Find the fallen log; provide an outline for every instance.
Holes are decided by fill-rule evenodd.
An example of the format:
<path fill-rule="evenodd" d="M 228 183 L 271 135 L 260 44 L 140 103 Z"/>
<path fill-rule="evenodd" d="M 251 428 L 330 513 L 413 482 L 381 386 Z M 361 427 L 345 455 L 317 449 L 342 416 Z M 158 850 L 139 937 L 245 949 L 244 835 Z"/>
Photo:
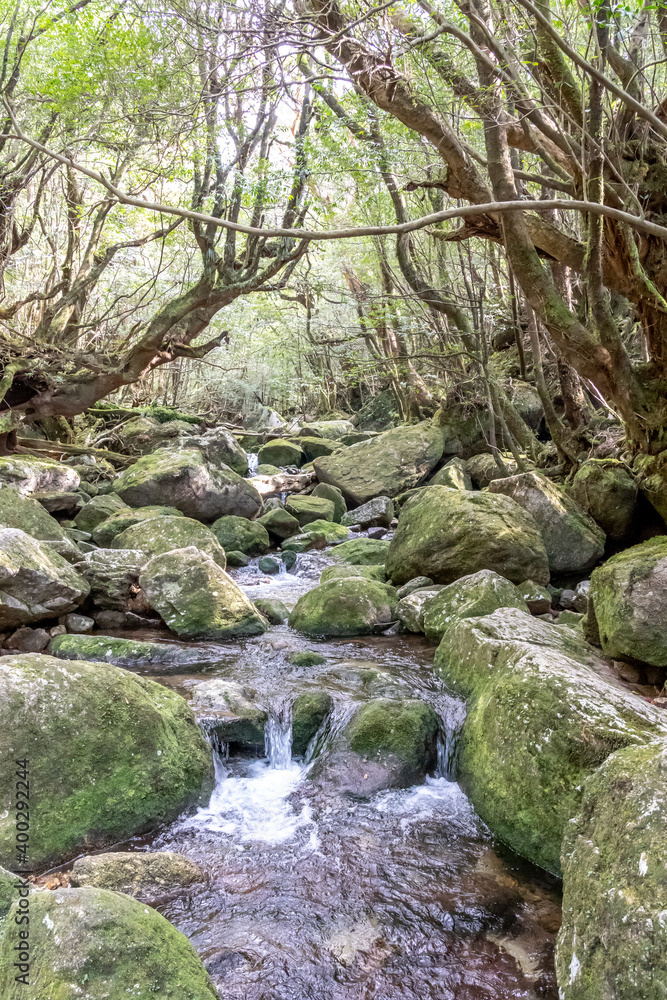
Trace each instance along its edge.
<path fill-rule="evenodd" d="M 17 438 L 18 447 L 17 451 L 23 453 L 66 455 L 89 455 L 97 458 L 101 458 L 116 464 L 131 464 L 137 461 L 138 456 L 125 455 L 104 449 L 91 448 L 66 444 L 59 442 L 36 438 Z"/>

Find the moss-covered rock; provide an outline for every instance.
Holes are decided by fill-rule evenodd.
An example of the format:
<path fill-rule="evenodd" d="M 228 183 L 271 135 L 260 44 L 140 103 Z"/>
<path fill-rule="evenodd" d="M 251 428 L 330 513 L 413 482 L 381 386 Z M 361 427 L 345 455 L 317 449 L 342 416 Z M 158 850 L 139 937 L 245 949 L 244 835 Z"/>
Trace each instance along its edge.
<path fill-rule="evenodd" d="M 656 456 L 638 455 L 634 460 L 633 469 L 637 477 L 641 493 L 667 524 L 667 453 L 663 450 Z"/>
<path fill-rule="evenodd" d="M 292 754 L 299 756 L 304 755 L 311 740 L 316 734 L 327 716 L 333 708 L 333 700 L 329 692 L 316 690 L 302 693 L 295 700 L 292 707 Z"/>
<path fill-rule="evenodd" d="M 334 522 L 340 523 L 347 510 L 347 505 L 342 493 L 338 488 L 326 483 L 318 483 L 312 491 L 311 496 L 329 500 L 333 502 L 334 506 Z"/>
<path fill-rule="evenodd" d="M 250 556 L 259 556 L 267 552 L 270 546 L 269 534 L 266 527 L 258 521 L 251 521 L 246 518 L 231 515 L 217 519 L 211 526 L 211 530 L 223 548 L 242 552 Z"/>
<path fill-rule="evenodd" d="M 75 861 L 70 876 L 70 885 L 75 888 L 89 886 L 121 892 L 131 896 L 150 899 L 176 887 L 182 888 L 206 881 L 206 875 L 200 866 L 185 856 L 171 851 L 147 852 L 128 852 L 106 853 L 86 856 Z"/>
<path fill-rule="evenodd" d="M 144 552 L 147 558 L 177 549 L 181 549 L 193 546 L 210 556 L 224 570 L 226 566 L 225 552 L 216 534 L 198 521 L 188 517 L 159 516 L 154 518 L 139 521 L 114 537 L 111 545 L 112 549 L 126 549 Z"/>
<path fill-rule="evenodd" d="M 340 443 L 320 437 L 306 436 L 302 434 L 294 443 L 298 445 L 304 452 L 308 461 L 312 461 L 318 457 L 329 455 L 337 449 L 343 446 Z"/>
<path fill-rule="evenodd" d="M 38 491 L 75 491 L 80 485 L 80 476 L 73 467 L 45 457 L 37 457 L 29 455 L 0 456 L 0 484 L 14 488 L 20 495 L 27 496 Z"/>
<path fill-rule="evenodd" d="M 193 644 L 161 643 L 135 640 L 121 637 L 111 637 L 103 635 L 63 634 L 50 639 L 49 654 L 67 660 L 84 660 L 90 662 L 103 662 L 130 669 L 154 672 L 160 674 L 208 668 L 220 662 L 220 654 L 209 646 L 198 646 Z"/>
<path fill-rule="evenodd" d="M 667 741 L 661 740 L 646 746 L 634 747 L 612 754 L 584 783 L 580 812 L 566 826 L 563 848 L 563 921 L 557 946 L 557 972 L 560 998 L 569 1000 L 663 1000 L 667 978 L 667 926 L 665 918 L 665 900 L 667 861 Z"/>
<path fill-rule="evenodd" d="M 569 487 L 569 493 L 585 512 L 589 514 L 608 536 L 616 541 L 622 541 L 632 534 L 638 498 L 638 485 L 635 478 L 622 462 L 612 459 L 589 459 L 579 467 Z"/>
<path fill-rule="evenodd" d="M 388 554 L 390 543 L 384 540 L 361 537 L 338 545 L 330 555 L 336 562 L 354 565 L 366 566 L 371 565 L 384 565 Z"/>
<path fill-rule="evenodd" d="M 406 630 L 415 633 L 424 633 L 424 617 L 425 609 L 430 603 L 441 591 L 441 586 L 433 586 L 414 590 L 398 601 L 397 616 Z"/>
<path fill-rule="evenodd" d="M 429 481 L 429 485 L 440 485 L 461 490 L 472 490 L 472 480 L 465 463 L 462 459 L 455 457 L 447 462 L 439 471 L 435 473 Z"/>
<path fill-rule="evenodd" d="M 142 570 L 139 583 L 151 605 L 177 635 L 188 638 L 217 639 L 229 638 L 241 635 L 257 635 L 267 630 L 267 622 L 237 585 L 214 560 L 194 546 L 175 550 L 153 557 Z"/>
<path fill-rule="evenodd" d="M 298 520 L 282 508 L 275 508 L 268 511 L 259 518 L 256 523 L 262 525 L 268 532 L 271 537 L 280 541 L 300 533 L 301 527 Z"/>
<path fill-rule="evenodd" d="M 300 597 L 289 617 L 289 626 L 312 636 L 345 636 L 369 634 L 382 627 L 386 627 L 396 619 L 397 598 L 395 590 L 387 585 L 359 577 L 350 577 L 342 579 L 331 579 Z"/>
<path fill-rule="evenodd" d="M 182 513 L 174 507 L 156 505 L 145 507 L 135 510 L 129 507 L 109 516 L 95 527 L 92 532 L 93 541 L 102 548 L 111 547 L 115 537 L 134 525 L 149 519 L 160 517 L 183 517 Z"/>
<path fill-rule="evenodd" d="M 394 503 L 389 497 L 378 497 L 346 513 L 341 519 L 341 523 L 348 526 L 358 524 L 364 530 L 371 527 L 379 526 L 388 528 L 394 516 Z"/>
<path fill-rule="evenodd" d="M 18 529 L 43 543 L 45 547 L 55 552 L 71 562 L 76 560 L 80 554 L 75 544 L 55 518 L 51 516 L 37 500 L 21 496 L 14 488 L 0 488 L 0 527 Z"/>
<path fill-rule="evenodd" d="M 241 750 L 256 752 L 263 751 L 265 742 L 265 726 L 268 719 L 268 712 L 258 703 L 256 692 L 231 681 L 220 678 L 216 678 L 197 685 L 194 690 L 192 704 L 197 716 L 209 735 L 213 735 L 219 744 L 227 744 L 236 751 Z"/>
<path fill-rule="evenodd" d="M 253 603 L 270 624 L 275 625 L 283 624 L 288 618 L 289 612 L 283 602 L 275 598 L 265 598 L 257 598 Z"/>
<path fill-rule="evenodd" d="M 403 583 L 422 573 L 438 583 L 448 584 L 462 576 L 484 569 L 491 569 L 515 583 L 531 578 L 543 584 L 549 581 L 548 559 L 543 541 L 534 519 L 510 498 L 483 493 L 464 492 L 441 486 L 429 486 L 421 490 L 404 504 L 395 535 L 389 546 L 386 567 L 388 576 L 396 583 Z"/>
<path fill-rule="evenodd" d="M 260 572 L 271 575 L 279 573 L 281 569 L 281 563 L 279 559 L 273 556 L 265 556 L 258 559 L 257 566 Z"/>
<path fill-rule="evenodd" d="M 279 467 L 271 464 L 265 463 L 259 463 L 255 471 L 255 475 L 273 476 L 279 474 L 281 471 Z"/>
<path fill-rule="evenodd" d="M 375 565 L 354 565 L 345 564 L 341 565 L 335 565 L 326 567 L 323 571 L 320 578 L 320 583 L 324 583 L 332 579 L 339 579 L 349 577 L 364 577 L 367 579 L 377 581 L 382 583 L 386 582 L 386 574 L 383 565 L 379 564 Z"/>
<path fill-rule="evenodd" d="M 290 515 L 296 518 L 302 527 L 316 520 L 322 520 L 333 522 L 335 509 L 333 502 L 324 498 L 311 496 L 292 495 L 286 500 L 285 509 Z"/>
<path fill-rule="evenodd" d="M 31 804 L 30 867 L 63 860 L 82 844 L 100 841 L 118 841 L 173 817 L 208 791 L 211 766 L 210 752 L 184 699 L 166 687 L 105 663 L 81 661 L 70 663 L 41 653 L 4 656 L 0 661 L 0 769 L 2 773 L 0 809 L 0 860 L 9 865 L 15 856 L 15 826 L 10 804 L 14 783 L 15 759 L 30 759 L 30 783 L 38 792 Z"/>
<path fill-rule="evenodd" d="M 90 590 L 88 583 L 62 556 L 23 531 L 12 528 L 0 528 L 0 627 L 14 627 L 45 619 L 54 618 L 74 610 Z"/>
<path fill-rule="evenodd" d="M 566 573 L 585 572 L 597 563 L 604 553 L 605 536 L 602 530 L 575 501 L 546 477 L 536 472 L 529 472 L 495 481 L 489 487 L 489 492 L 510 497 L 534 518 L 544 541 L 552 573 Z"/>
<path fill-rule="evenodd" d="M 600 643 L 605 653 L 612 658 L 637 660 L 657 666 L 667 666 L 667 536 L 659 536 L 620 552 L 594 571 L 591 577 L 589 597 L 597 624 Z"/>
<path fill-rule="evenodd" d="M 98 608 L 128 611 L 129 603 L 135 595 L 136 587 L 141 569 L 147 560 L 145 553 L 138 550 L 120 550 L 97 548 L 83 555 L 79 554 L 79 559 L 75 565 L 77 572 L 81 574 L 90 586 L 90 597 Z"/>
<path fill-rule="evenodd" d="M 114 492 L 109 494 L 96 496 L 90 499 L 79 511 L 74 519 L 77 529 L 92 533 L 95 528 L 110 517 L 121 512 L 129 513 L 131 509 Z"/>
<path fill-rule="evenodd" d="M 501 468 L 492 454 L 483 453 L 472 456 L 465 461 L 465 470 L 474 485 L 480 489 L 487 487 L 493 481 L 515 475 L 519 471 L 516 462 L 511 455 L 501 453 L 503 467 Z"/>
<path fill-rule="evenodd" d="M 126 895 L 100 888 L 87 887 L 32 893 L 30 908 L 30 968 L 28 989 L 15 979 L 15 950 L 17 935 L 10 916 L 0 942 L 0 992 L 6 1000 L 23 1000 L 28 995 L 36 1000 L 70 1000 L 75 996 L 93 1000 L 118 1000 L 122 997 L 149 997 L 157 994 L 165 1000 L 216 1000 L 217 994 L 191 943 L 155 910 Z"/>
<path fill-rule="evenodd" d="M 468 712 L 460 735 L 458 777 L 480 816 L 495 835 L 519 854 L 548 870 L 560 875 L 560 846 L 566 826 L 579 808 L 583 782 L 610 754 L 625 747 L 640 745 L 667 734 L 667 717 L 622 685 L 575 630 L 546 623 L 515 609 L 501 609 L 486 617 L 459 619 L 448 627 L 436 652 L 435 669 L 447 685 L 468 700 Z"/>
<path fill-rule="evenodd" d="M 302 425 L 302 429 L 301 436 L 317 436 L 327 440 L 332 440 L 336 441 L 348 434 L 352 433 L 355 428 L 349 420 L 343 419 L 335 419 L 333 420 L 324 420 L 305 422 Z"/>
<path fill-rule="evenodd" d="M 398 427 L 386 432 L 371 440 L 336 451 L 332 455 L 315 459 L 314 466 L 319 480 L 338 487 L 346 498 L 357 506 L 380 496 L 394 497 L 422 481 L 435 466 L 443 454 L 443 436 L 441 430 L 430 423 L 423 423 L 417 425 Z"/>
<path fill-rule="evenodd" d="M 527 580 L 517 585 L 518 593 L 532 615 L 539 615 L 547 613 L 551 609 L 552 603 L 552 594 L 547 588 L 540 585 L 531 580 Z"/>
<path fill-rule="evenodd" d="M 476 573 L 462 577 L 440 591 L 424 609 L 423 616 L 423 631 L 429 639 L 439 642 L 448 626 L 456 619 L 488 615 L 501 608 L 517 608 L 523 611 L 529 610 L 516 587 L 505 578 L 490 570 L 481 570 Z"/>
<path fill-rule="evenodd" d="M 298 667 L 309 667 L 325 663 L 327 657 L 312 650 L 305 650 L 291 653 L 288 658 L 289 663 Z"/>
<path fill-rule="evenodd" d="M 329 543 L 345 542 L 348 538 L 349 532 L 346 526 L 322 519 L 318 519 L 303 525 L 303 532 L 307 534 L 313 532 L 323 534 L 328 544 Z"/>
<path fill-rule="evenodd" d="M 255 517 L 262 509 L 262 498 L 251 483 L 223 465 L 214 466 L 206 461 L 201 451 L 194 449 L 173 449 L 162 448 L 149 455 L 145 455 L 121 474 L 114 482 L 115 491 L 129 506 L 142 507 L 163 503 L 175 507 L 186 516 L 208 522 L 229 513 L 245 517 Z"/>
<path fill-rule="evenodd" d="M 206 458 L 212 465 L 227 467 L 241 476 L 245 476 L 248 471 L 248 458 L 246 452 L 231 432 L 221 427 L 215 427 L 196 437 L 189 439 L 188 446 L 194 446 L 200 449 Z"/>
<path fill-rule="evenodd" d="M 412 579 L 396 590 L 398 595 L 401 600 L 415 591 L 433 586 L 434 582 L 431 578 L 423 576 L 417 576 Z M 438 585 L 438 589 L 441 589 L 442 585 Z"/>
<path fill-rule="evenodd" d="M 268 464 L 280 467 L 293 466 L 300 467 L 307 460 L 305 453 L 298 443 L 282 439 L 277 439 L 267 442 L 261 446 L 258 453 L 258 460 L 260 464 Z"/>

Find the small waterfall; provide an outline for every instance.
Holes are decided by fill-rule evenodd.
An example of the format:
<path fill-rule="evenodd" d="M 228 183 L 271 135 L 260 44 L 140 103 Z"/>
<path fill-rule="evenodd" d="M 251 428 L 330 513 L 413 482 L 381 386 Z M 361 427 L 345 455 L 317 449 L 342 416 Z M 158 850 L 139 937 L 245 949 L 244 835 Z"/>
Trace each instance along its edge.
<path fill-rule="evenodd" d="M 269 709 L 269 716 L 265 726 L 265 754 L 268 759 L 270 768 L 277 770 L 285 770 L 291 767 L 292 756 L 291 752 L 292 746 L 292 701 L 284 701 L 277 706 Z"/>
<path fill-rule="evenodd" d="M 438 703 L 435 707 L 440 717 L 441 725 L 438 733 L 436 751 L 437 755 L 436 764 L 436 776 L 452 781 L 456 781 L 456 774 L 459 734 L 465 718 L 465 704 L 453 698 L 438 699 Z"/>
<path fill-rule="evenodd" d="M 336 702 L 333 709 L 325 718 L 317 731 L 308 744 L 304 758 L 304 764 L 307 766 L 323 753 L 325 749 L 333 743 L 339 734 L 345 727 L 358 706 L 357 702 L 346 702 L 340 703 Z"/>
<path fill-rule="evenodd" d="M 254 476 L 257 470 L 258 464 L 258 454 L 250 452 L 247 453 L 248 469 L 248 476 L 250 477 Z"/>

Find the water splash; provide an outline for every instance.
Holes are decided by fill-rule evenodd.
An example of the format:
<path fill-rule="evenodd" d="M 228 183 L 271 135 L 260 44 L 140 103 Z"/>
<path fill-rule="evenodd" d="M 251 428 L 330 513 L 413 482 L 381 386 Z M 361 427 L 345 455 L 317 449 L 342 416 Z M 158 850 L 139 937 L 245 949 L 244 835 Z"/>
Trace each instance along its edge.
<path fill-rule="evenodd" d="M 258 461 L 258 454 L 250 452 L 247 453 L 248 469 L 248 477 L 252 477 L 256 473 L 259 462 Z"/>

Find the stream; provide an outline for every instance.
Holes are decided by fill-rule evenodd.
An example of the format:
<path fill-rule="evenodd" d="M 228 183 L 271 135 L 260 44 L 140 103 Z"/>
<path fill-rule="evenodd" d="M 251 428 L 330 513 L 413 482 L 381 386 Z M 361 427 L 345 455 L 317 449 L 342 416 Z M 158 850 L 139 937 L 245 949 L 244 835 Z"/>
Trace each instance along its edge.
<path fill-rule="evenodd" d="M 210 874 L 207 885 L 157 905 L 161 912 L 192 941 L 224 1000 L 490 1000 L 557 997 L 552 952 L 560 918 L 560 884 L 495 843 L 456 782 L 456 736 L 464 716 L 464 705 L 447 692 L 431 670 L 434 648 L 421 637 L 384 635 L 316 643 L 281 625 L 258 637 L 219 644 L 220 662 L 206 672 L 153 677 L 190 698 L 195 685 L 217 676 L 242 684 L 268 712 L 264 756 L 229 756 L 228 747 L 211 738 L 215 760 L 216 785 L 208 806 L 181 818 L 148 841 L 137 839 L 136 849 L 175 850 L 197 861 Z M 366 802 L 327 794 L 307 779 L 313 756 L 325 748 L 361 701 L 379 697 L 417 697 L 431 704 L 442 720 L 437 771 L 420 786 L 377 793 Z M 323 567 L 331 562 L 325 552 L 302 553 L 293 571 L 265 578 L 253 564 L 230 572 L 249 597 L 274 596 L 291 608 L 300 595 L 317 583 Z M 291 757 L 291 704 L 298 693 L 326 689 L 335 707 L 301 759 Z M 287 662 L 290 652 L 315 649 L 327 662 L 299 668 Z"/>

